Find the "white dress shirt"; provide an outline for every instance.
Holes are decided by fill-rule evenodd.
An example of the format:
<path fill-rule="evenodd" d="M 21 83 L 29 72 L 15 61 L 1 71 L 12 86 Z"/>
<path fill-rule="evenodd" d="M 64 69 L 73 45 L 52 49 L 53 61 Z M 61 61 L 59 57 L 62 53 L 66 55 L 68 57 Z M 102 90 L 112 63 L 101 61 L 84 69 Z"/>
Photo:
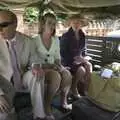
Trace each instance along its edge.
<path fill-rule="evenodd" d="M 15 37 L 12 39 L 7 41 L 8 43 L 8 47 L 10 55 L 12 67 L 13 69 L 13 73 L 12 78 L 13 76 L 14 87 L 17 88 L 15 89 L 19 91 L 20 88 L 21 90 L 21 77 L 19 68 L 19 64 L 18 61 L 19 61 L 17 57 L 16 50 L 16 37 Z"/>

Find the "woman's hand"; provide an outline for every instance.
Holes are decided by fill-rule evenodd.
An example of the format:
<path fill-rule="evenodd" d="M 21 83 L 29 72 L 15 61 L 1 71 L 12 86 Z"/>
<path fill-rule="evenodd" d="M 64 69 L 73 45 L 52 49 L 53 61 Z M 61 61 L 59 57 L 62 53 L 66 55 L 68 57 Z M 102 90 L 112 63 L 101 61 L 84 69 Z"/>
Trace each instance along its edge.
<path fill-rule="evenodd" d="M 41 77 L 45 75 L 43 74 L 45 74 L 43 69 L 41 68 L 37 69 L 32 69 L 32 71 L 33 75 Z"/>
<path fill-rule="evenodd" d="M 60 65 L 56 65 L 56 70 L 59 72 L 61 72 L 65 70 L 66 68 L 64 66 Z"/>
<path fill-rule="evenodd" d="M 77 65 L 83 63 L 85 63 L 87 61 L 83 58 L 85 57 L 79 56 L 75 56 L 74 58 L 74 62 L 73 63 Z"/>
<path fill-rule="evenodd" d="M 33 75 L 39 77 L 43 77 L 45 74 L 43 69 L 42 69 L 40 64 L 34 63 L 32 65 L 32 71 Z"/>

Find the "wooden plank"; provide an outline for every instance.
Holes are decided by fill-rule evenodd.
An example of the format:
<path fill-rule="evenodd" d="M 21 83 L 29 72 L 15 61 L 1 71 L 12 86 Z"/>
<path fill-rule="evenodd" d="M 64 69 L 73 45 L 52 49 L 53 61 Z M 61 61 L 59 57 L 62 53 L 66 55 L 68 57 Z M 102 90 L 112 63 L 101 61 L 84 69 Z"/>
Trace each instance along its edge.
<path fill-rule="evenodd" d="M 95 57 L 101 59 L 102 59 L 102 56 L 98 55 L 90 54 L 92 53 L 87 53 L 88 56 Z"/>
<path fill-rule="evenodd" d="M 90 39 L 90 38 L 85 41 L 89 42 L 87 41 L 96 42 L 103 42 L 103 40 L 101 39 Z"/>
<path fill-rule="evenodd" d="M 92 56 L 92 62 L 95 66 L 95 64 L 99 64 L 103 65 L 108 63 L 111 62 L 120 61 L 120 52 L 119 52 L 116 50 L 118 45 L 119 43 L 120 45 L 120 38 L 104 37 L 90 36 L 86 36 L 86 40 L 87 56 L 88 54 L 91 58 Z M 114 51 L 117 51 L 115 52 L 113 52 L 113 51 L 114 48 Z"/>
<path fill-rule="evenodd" d="M 101 51 L 103 51 L 103 46 L 95 45 L 89 45 L 88 43 L 87 48 L 87 49 L 91 49 Z"/>
<path fill-rule="evenodd" d="M 94 62 L 101 63 L 102 61 L 94 59 L 91 60 Z"/>
<path fill-rule="evenodd" d="M 99 50 L 89 49 L 87 49 L 87 53 L 88 53 L 101 56 L 103 55 L 103 52 Z"/>
<path fill-rule="evenodd" d="M 95 65 L 99 65 L 102 66 L 102 62 L 93 61 L 91 62 L 93 66 L 93 70 L 95 66 Z"/>
<path fill-rule="evenodd" d="M 104 39 L 100 37 L 90 37 L 92 36 L 88 37 L 86 41 L 87 47 L 87 55 L 93 58 L 92 59 L 91 61 L 93 65 L 94 64 L 95 66 L 95 64 L 100 65 L 101 65 L 103 60 L 103 56 L 104 46 L 103 48 L 104 44 L 105 46 Z"/>
<path fill-rule="evenodd" d="M 104 45 L 103 41 L 87 41 L 87 44 L 95 45 L 99 45 L 103 46 Z"/>
<path fill-rule="evenodd" d="M 102 65 L 103 60 L 102 56 L 95 55 L 93 54 L 88 53 L 86 54 L 92 58 L 91 63 L 94 65 L 98 64 L 96 65 Z"/>

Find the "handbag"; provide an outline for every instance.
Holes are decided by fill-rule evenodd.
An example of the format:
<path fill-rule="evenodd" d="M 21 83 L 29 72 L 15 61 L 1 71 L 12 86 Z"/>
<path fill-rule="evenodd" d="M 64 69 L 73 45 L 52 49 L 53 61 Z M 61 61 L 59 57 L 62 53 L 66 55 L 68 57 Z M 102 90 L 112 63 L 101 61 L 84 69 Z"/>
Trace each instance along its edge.
<path fill-rule="evenodd" d="M 88 92 L 88 98 L 93 102 L 99 106 L 107 110 L 113 111 L 116 112 L 120 111 L 120 77 L 116 77 L 107 79 L 102 78 L 97 72 L 93 72 L 92 75 L 92 77 L 89 85 Z"/>

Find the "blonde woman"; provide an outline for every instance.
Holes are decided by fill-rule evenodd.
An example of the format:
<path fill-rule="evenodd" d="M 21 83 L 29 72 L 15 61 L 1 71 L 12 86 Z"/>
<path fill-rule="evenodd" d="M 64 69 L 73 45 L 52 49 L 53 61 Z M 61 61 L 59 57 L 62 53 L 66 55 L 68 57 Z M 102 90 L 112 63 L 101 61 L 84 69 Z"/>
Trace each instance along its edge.
<path fill-rule="evenodd" d="M 60 51 L 59 42 L 58 38 L 55 36 L 56 22 L 56 18 L 54 14 L 48 13 L 41 18 L 40 19 L 39 35 L 35 37 L 36 41 L 37 49 L 37 53 L 41 63 L 42 63 L 42 67 L 45 73 L 45 79 L 47 87 L 46 86 L 45 95 L 45 107 L 46 113 L 50 118 L 54 119 L 53 115 L 50 113 L 52 113 L 51 108 L 51 102 L 55 94 L 60 87 L 61 91 L 61 106 L 66 109 L 71 109 L 71 105 L 68 105 L 67 102 L 67 95 L 71 86 L 72 81 L 72 77 L 69 71 L 62 66 L 61 63 Z"/>

